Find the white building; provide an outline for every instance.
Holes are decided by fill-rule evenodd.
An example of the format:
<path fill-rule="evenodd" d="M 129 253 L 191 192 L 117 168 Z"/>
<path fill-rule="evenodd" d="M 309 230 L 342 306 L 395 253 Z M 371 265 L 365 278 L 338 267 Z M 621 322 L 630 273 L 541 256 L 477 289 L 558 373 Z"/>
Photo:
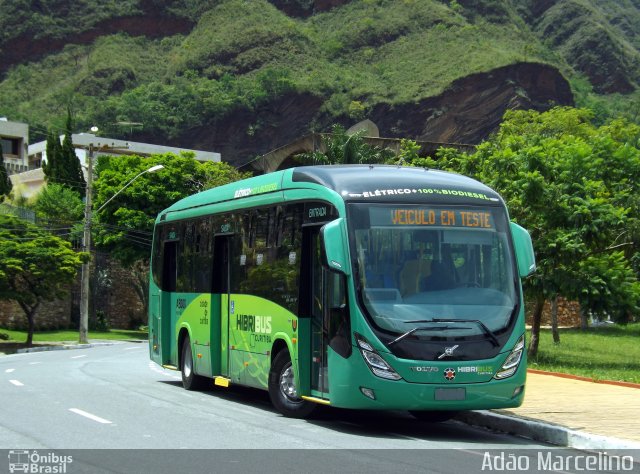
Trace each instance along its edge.
<path fill-rule="evenodd" d="M 22 172 L 40 166 L 40 164 L 30 166 L 28 158 L 28 142 L 29 128 L 28 124 L 10 121 L 5 117 L 0 117 L 0 139 L 5 167 L 9 175 Z"/>
<path fill-rule="evenodd" d="M 100 155 L 129 155 L 148 156 L 156 154 L 174 153 L 178 155 L 184 152 L 192 152 L 197 161 L 204 162 L 210 161 L 221 162 L 221 153 L 150 144 L 96 136 L 90 133 L 72 134 L 72 140 L 78 157 L 86 175 L 86 158 L 90 148 L 94 151 L 94 159 Z M 41 167 L 46 160 L 46 141 L 35 143 L 27 146 L 27 138 L 24 139 L 22 147 L 26 149 L 24 161 L 18 171 L 10 176 L 13 185 L 14 195 L 20 195 L 26 198 L 30 198 L 38 193 L 45 184 L 45 176 Z M 28 124 L 19 124 L 27 127 L 25 137 L 28 137 Z M 8 154 L 4 153 L 6 164 Z M 65 136 L 60 136 L 61 143 Z M 2 136 L 2 128 L 0 128 L 0 136 Z"/>

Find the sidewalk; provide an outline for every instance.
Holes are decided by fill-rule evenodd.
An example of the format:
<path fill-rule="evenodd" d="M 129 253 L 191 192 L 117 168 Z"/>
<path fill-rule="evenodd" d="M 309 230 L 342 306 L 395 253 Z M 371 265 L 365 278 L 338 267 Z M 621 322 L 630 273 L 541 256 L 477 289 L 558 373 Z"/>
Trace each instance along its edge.
<path fill-rule="evenodd" d="M 557 445 L 585 449 L 640 449 L 640 385 L 629 384 L 623 385 L 595 382 L 530 371 L 527 376 L 527 383 L 524 402 L 521 407 L 512 409 L 475 412 L 463 415 L 459 419 L 464 422 L 514 434 Z"/>

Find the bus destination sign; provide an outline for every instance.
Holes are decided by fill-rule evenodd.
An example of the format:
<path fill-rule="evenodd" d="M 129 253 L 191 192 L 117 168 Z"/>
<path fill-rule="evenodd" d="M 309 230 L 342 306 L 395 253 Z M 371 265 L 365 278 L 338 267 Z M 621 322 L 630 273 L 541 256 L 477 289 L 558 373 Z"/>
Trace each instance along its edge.
<path fill-rule="evenodd" d="M 452 208 L 413 207 L 374 207 L 370 208 L 370 222 L 372 226 L 422 226 L 445 227 L 458 227 L 482 229 L 495 229 L 495 225 L 492 213 L 490 211 L 474 209 Z"/>

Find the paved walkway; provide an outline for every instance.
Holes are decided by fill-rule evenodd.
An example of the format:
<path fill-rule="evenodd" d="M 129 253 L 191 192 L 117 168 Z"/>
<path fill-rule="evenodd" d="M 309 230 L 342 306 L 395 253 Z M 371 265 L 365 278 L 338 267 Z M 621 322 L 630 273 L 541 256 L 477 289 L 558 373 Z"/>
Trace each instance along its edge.
<path fill-rule="evenodd" d="M 570 430 L 608 438 L 621 440 L 625 444 L 640 447 L 640 385 L 629 384 L 625 386 L 589 381 L 538 373 L 528 373 L 524 404 L 519 408 L 494 411 L 500 414 L 512 417 L 524 418 L 561 426 Z"/>

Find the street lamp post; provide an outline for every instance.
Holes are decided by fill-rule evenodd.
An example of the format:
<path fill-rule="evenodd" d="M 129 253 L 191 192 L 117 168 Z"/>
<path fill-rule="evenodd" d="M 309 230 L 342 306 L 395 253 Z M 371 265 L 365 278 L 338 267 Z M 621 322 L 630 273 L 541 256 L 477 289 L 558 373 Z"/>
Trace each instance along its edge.
<path fill-rule="evenodd" d="M 153 173 L 160 170 L 165 167 L 162 165 L 155 165 L 148 169 L 141 172 L 133 178 L 128 182 L 112 196 L 99 208 L 94 212 L 98 213 L 112 200 L 138 178 L 142 175 L 146 173 Z"/>
<path fill-rule="evenodd" d="M 82 268 L 81 296 L 80 301 L 80 313 L 79 336 L 80 343 L 88 343 L 89 298 L 90 290 L 90 257 L 87 262 L 83 263 Z M 93 144 L 89 144 L 87 170 L 88 171 L 85 204 L 83 246 L 83 251 L 90 253 L 91 243 L 91 222 L 93 213 L 91 200 L 92 194 L 92 190 L 93 172 L 92 167 L 94 148 Z M 164 168 L 164 165 L 156 165 L 139 173 L 122 187 L 112 196 L 95 212 L 99 212 L 113 199 L 142 175 L 148 173 L 152 173 Z"/>

